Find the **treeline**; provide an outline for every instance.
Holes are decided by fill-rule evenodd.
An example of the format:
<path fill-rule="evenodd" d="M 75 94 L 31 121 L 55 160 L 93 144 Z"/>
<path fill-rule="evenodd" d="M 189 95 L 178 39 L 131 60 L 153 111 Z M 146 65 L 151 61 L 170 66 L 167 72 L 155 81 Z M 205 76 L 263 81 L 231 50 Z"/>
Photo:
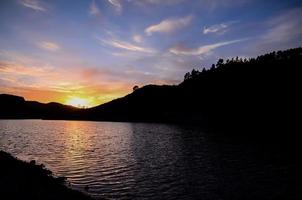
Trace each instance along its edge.
<path fill-rule="evenodd" d="M 243 70 L 249 70 L 249 66 L 257 67 L 252 70 L 258 73 L 262 73 L 273 68 L 277 69 L 279 66 L 284 67 L 284 71 L 289 70 L 285 67 L 291 65 L 296 65 L 300 64 L 301 60 L 301 56 L 302 48 L 294 48 L 296 49 L 291 49 L 284 51 L 274 51 L 270 53 L 263 55 L 259 56 L 256 58 L 240 58 L 238 57 L 230 59 L 219 59 L 216 64 L 212 64 L 211 68 L 207 69 L 203 66 L 201 71 L 194 69 L 191 72 L 187 72 L 184 76 L 184 81 L 188 81 L 202 78 L 202 77 L 210 74 L 220 72 L 218 73 L 223 73 L 231 70 L 233 74 L 235 70 L 236 72 L 243 71 L 238 68 L 243 68 Z M 261 69 L 258 68 L 261 67 Z"/>
<path fill-rule="evenodd" d="M 276 126 L 284 124 L 294 124 L 296 121 L 295 115 L 299 114 L 297 110 L 299 103 L 301 87 L 301 74 L 300 69 L 302 65 L 302 48 L 297 48 L 284 51 L 274 52 L 260 56 L 256 58 L 242 59 L 237 57 L 225 60 L 219 59 L 216 65 L 213 64 L 211 68 L 207 69 L 204 68 L 200 71 L 193 69 L 192 72 L 185 74 L 183 82 L 179 85 L 185 97 L 182 101 L 188 105 L 190 110 L 197 110 L 205 115 L 210 122 L 217 125 L 225 127 L 229 126 L 233 127 L 236 126 L 249 127 L 258 125 L 267 126 Z"/>

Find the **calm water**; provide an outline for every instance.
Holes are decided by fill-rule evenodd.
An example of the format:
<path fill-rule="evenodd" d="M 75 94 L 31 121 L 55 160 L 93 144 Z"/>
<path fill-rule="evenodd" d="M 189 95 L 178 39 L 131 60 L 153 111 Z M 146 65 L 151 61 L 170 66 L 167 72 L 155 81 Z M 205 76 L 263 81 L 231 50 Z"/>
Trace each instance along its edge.
<path fill-rule="evenodd" d="M 256 199 L 260 197 L 270 199 L 284 193 L 294 196 L 297 188 L 289 187 L 294 179 L 291 172 L 296 169 L 296 164 L 287 162 L 283 163 L 278 150 L 266 150 L 259 146 L 245 142 L 233 141 L 213 134 L 205 133 L 195 128 L 181 127 L 173 125 L 157 124 L 97 122 L 62 121 L 21 120 L 0 120 L 0 149 L 7 151 L 21 159 L 26 160 L 34 159 L 43 164 L 57 175 L 67 177 L 72 187 L 84 191 L 85 186 L 89 187 L 88 193 L 97 198 L 114 199 Z"/>

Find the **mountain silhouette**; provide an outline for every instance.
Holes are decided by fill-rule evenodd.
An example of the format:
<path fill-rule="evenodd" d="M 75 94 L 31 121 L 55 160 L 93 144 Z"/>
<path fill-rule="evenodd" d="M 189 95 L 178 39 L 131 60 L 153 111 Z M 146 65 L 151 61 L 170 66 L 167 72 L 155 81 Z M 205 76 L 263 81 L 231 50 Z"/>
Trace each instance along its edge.
<path fill-rule="evenodd" d="M 302 48 L 296 48 L 283 51 L 274 52 L 249 59 L 233 58 L 225 61 L 221 59 L 209 69 L 203 68 L 186 73 L 183 81 L 178 85 L 168 86 L 148 85 L 140 88 L 136 87 L 133 92 L 123 97 L 98 106 L 86 109 L 81 109 L 56 103 L 43 104 L 31 101 L 25 101 L 24 98 L 5 94 L 0 95 L 0 118 L 25 118 L 58 119 L 94 120 L 113 121 L 167 122 L 176 123 L 190 123 L 208 127 L 223 129 L 235 127 L 241 128 L 267 126 L 281 127 L 297 125 L 299 120 L 295 117 L 298 113 L 301 85 Z"/>
<path fill-rule="evenodd" d="M 75 115 L 80 109 L 70 106 L 65 105 L 58 103 L 52 102 L 46 104 L 34 101 L 27 101 L 22 97 L 6 94 L 0 94 L 0 118 L 5 119 L 66 119 L 70 118 Z"/>

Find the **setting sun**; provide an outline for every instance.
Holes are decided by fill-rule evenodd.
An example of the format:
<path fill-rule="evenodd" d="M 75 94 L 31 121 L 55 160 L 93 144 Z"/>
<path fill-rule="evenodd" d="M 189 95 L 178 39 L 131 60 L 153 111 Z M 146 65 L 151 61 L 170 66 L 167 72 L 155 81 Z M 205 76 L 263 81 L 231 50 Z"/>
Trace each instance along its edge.
<path fill-rule="evenodd" d="M 88 99 L 77 97 L 72 97 L 66 101 L 66 104 L 69 105 L 76 107 L 83 108 L 91 107 L 91 105 Z"/>

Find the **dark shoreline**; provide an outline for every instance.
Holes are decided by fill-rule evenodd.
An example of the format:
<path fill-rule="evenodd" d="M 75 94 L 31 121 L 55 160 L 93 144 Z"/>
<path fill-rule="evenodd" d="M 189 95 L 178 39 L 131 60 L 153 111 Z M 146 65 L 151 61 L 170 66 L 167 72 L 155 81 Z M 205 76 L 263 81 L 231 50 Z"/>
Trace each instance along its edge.
<path fill-rule="evenodd" d="M 0 150 L 0 198 L 5 200 L 6 199 L 14 200 L 21 199 L 28 200 L 38 200 L 42 199 L 45 200 L 62 199 L 85 200 L 92 200 L 92 198 L 78 191 L 69 188 L 64 184 L 66 180 L 64 177 L 54 177 L 51 171 L 47 169 L 42 165 L 38 165 L 33 161 L 29 162 L 25 162 L 20 160 L 5 152 Z"/>

